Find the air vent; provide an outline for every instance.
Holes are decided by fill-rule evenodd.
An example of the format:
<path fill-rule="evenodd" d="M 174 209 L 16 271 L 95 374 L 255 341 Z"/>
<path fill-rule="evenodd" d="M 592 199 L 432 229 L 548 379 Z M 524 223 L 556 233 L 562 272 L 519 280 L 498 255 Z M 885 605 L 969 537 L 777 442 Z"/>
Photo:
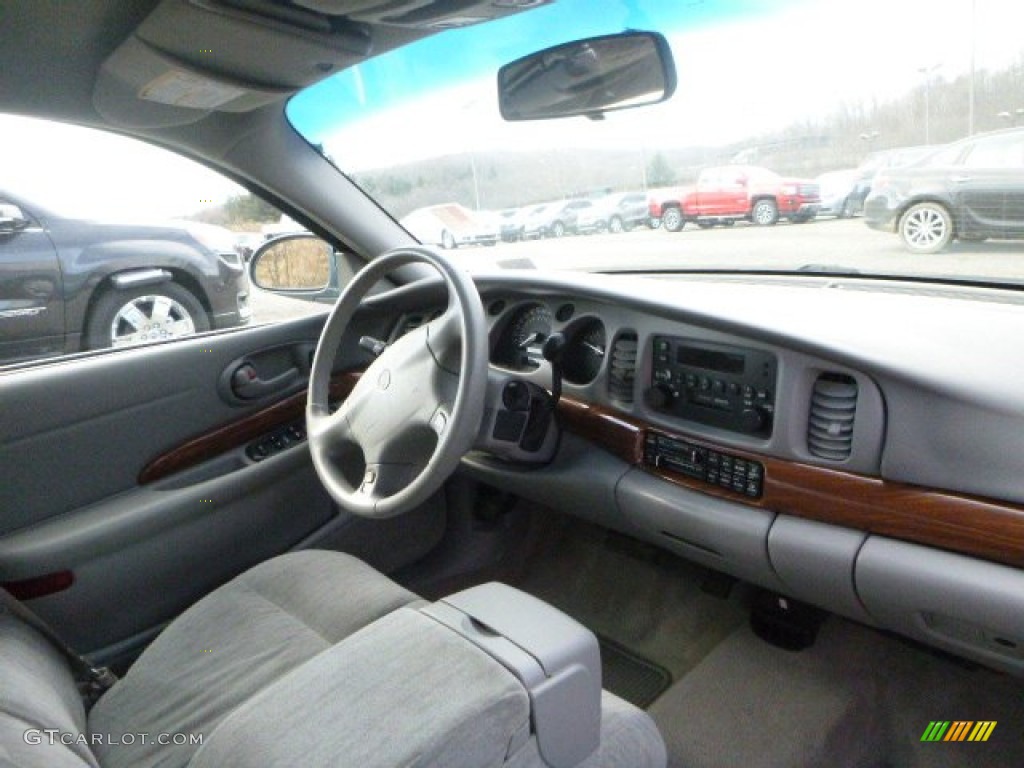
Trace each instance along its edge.
<path fill-rule="evenodd" d="M 820 458 L 832 461 L 843 461 L 849 458 L 852 450 L 853 432 L 858 392 L 857 383 L 851 376 L 835 373 L 824 373 L 819 376 L 814 385 L 809 416 L 807 442 L 810 453 Z"/>
<path fill-rule="evenodd" d="M 627 404 L 634 403 L 634 384 L 638 344 L 636 332 L 629 331 L 621 333 L 616 337 L 611 350 L 608 385 L 608 392 L 611 399 Z"/>

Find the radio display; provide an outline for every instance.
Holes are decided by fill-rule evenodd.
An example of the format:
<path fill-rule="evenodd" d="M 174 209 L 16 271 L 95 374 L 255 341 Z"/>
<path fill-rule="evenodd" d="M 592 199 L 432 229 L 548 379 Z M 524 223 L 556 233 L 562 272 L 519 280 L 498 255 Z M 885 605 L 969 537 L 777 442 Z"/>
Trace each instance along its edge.
<path fill-rule="evenodd" d="M 731 354 L 714 350 L 680 345 L 676 351 L 677 363 L 725 373 L 739 375 L 744 373 L 745 367 L 745 356 L 738 354 Z"/>

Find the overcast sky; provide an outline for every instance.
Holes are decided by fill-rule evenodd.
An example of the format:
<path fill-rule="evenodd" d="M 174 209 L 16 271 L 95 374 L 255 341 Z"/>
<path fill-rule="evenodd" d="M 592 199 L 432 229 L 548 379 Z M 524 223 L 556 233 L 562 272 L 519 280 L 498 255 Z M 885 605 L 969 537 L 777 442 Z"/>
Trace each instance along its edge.
<path fill-rule="evenodd" d="M 934 78 L 952 79 L 970 71 L 972 0 L 768 0 L 760 3 L 726 0 L 725 6 L 757 6 L 761 13 L 747 21 L 730 15 L 669 36 L 678 75 L 676 96 L 662 105 L 610 115 L 598 124 L 582 118 L 546 123 L 504 123 L 498 115 L 494 71 L 401 107 L 386 109 L 359 122 L 324 133 L 320 138 L 343 167 L 360 170 L 394 165 L 422 158 L 428 146 L 436 154 L 518 147 L 640 146 L 647 147 L 727 144 L 804 119 L 824 116 L 843 104 L 893 99 L 922 84 L 921 68 L 934 68 Z M 1020 29 L 1024 29 L 1024 4 L 1015 0 L 976 0 L 976 70 L 1003 68 L 1019 58 L 1022 50 Z M 371 68 L 353 75 L 362 92 L 373 88 Z"/>
<path fill-rule="evenodd" d="M 640 0 L 640 9 L 693 8 L 695 25 L 670 37 L 679 75 L 677 95 L 665 105 L 612 115 L 600 124 L 583 119 L 529 124 L 504 124 L 497 116 L 493 68 L 404 108 L 389 106 L 365 121 L 320 137 L 341 166 L 354 171 L 396 164 L 425 156 L 513 147 L 630 146 L 654 149 L 661 145 L 724 144 L 804 118 L 825 114 L 843 102 L 892 98 L 922 83 L 919 68 L 937 66 L 934 76 L 950 79 L 969 70 L 973 0 L 726 0 L 719 6 L 694 0 L 688 5 Z M 0 135 L 4 148 L 0 186 L 53 207 L 87 215 L 145 218 L 182 216 L 240 192 L 237 186 L 195 164 L 146 145 L 95 131 L 0 115 Z M 975 0 L 977 70 L 1003 68 L 1021 56 L 1024 3 L 1014 0 Z M 374 69 L 367 64 L 349 78 L 356 102 L 370 89 L 388 87 L 400 97 L 419 87 L 413 80 L 375 84 L 365 78 Z M 741 10 L 758 13 L 753 21 L 737 20 Z M 443 51 L 445 36 L 431 42 Z M 618 23 L 639 23 L 625 16 Z"/>
<path fill-rule="evenodd" d="M 145 143 L 100 131 L 46 121 L 0 114 L 0 135 L 4 149 L 4 158 L 0 167 L 0 188 L 32 200 L 59 213 L 87 217 L 110 217 L 151 220 L 184 216 L 243 191 L 234 183 L 196 163 Z"/>

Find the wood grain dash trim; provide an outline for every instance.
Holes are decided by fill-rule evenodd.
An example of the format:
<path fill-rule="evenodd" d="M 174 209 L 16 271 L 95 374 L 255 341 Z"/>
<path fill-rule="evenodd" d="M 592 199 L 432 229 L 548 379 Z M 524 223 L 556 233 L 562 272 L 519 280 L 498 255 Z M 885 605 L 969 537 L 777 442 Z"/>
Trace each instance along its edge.
<path fill-rule="evenodd" d="M 766 461 L 766 482 L 763 503 L 769 508 L 801 517 L 853 528 L 974 556 L 1024 568 L 1024 508 L 1017 505 L 868 477 L 825 468 L 775 460 Z"/>
<path fill-rule="evenodd" d="M 683 433 L 674 433 L 608 409 L 563 398 L 558 407 L 564 428 L 611 452 L 620 459 L 681 487 L 758 508 L 886 536 L 1014 566 L 1024 568 L 1024 507 L 1016 504 L 894 482 L 848 472 L 769 457 L 717 444 Z M 675 472 L 643 465 L 643 440 L 648 431 L 668 435 L 746 459 L 759 461 L 766 467 L 763 497 L 754 499 L 710 485 Z"/>
<path fill-rule="evenodd" d="M 191 439 L 150 461 L 141 471 L 138 478 L 139 485 L 146 485 L 192 467 L 242 445 L 285 424 L 304 416 L 307 391 L 302 390 L 268 407 Z M 343 373 L 333 377 L 330 386 L 330 399 L 343 399 L 348 396 L 358 379 L 358 373 Z"/>
<path fill-rule="evenodd" d="M 642 459 L 644 432 L 641 425 L 634 420 L 602 407 L 563 397 L 558 403 L 558 413 L 560 421 L 565 428 L 599 446 L 626 462 L 632 464 L 639 463 Z"/>

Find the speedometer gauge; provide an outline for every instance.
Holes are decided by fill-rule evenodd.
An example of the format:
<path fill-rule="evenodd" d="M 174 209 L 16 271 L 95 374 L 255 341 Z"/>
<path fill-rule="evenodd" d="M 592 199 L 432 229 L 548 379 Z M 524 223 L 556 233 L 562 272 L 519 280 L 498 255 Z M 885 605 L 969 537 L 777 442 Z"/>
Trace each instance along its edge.
<path fill-rule="evenodd" d="M 535 304 L 517 309 L 498 339 L 494 354 L 494 363 L 516 370 L 526 370 L 538 368 L 543 357 L 540 351 L 545 341 L 551 333 L 553 318 L 549 309 L 539 304 Z"/>
<path fill-rule="evenodd" d="M 589 384 L 596 378 L 604 361 L 607 344 L 605 328 L 600 319 L 592 318 L 579 325 L 570 335 L 562 360 L 563 376 L 569 382 L 579 385 Z"/>

